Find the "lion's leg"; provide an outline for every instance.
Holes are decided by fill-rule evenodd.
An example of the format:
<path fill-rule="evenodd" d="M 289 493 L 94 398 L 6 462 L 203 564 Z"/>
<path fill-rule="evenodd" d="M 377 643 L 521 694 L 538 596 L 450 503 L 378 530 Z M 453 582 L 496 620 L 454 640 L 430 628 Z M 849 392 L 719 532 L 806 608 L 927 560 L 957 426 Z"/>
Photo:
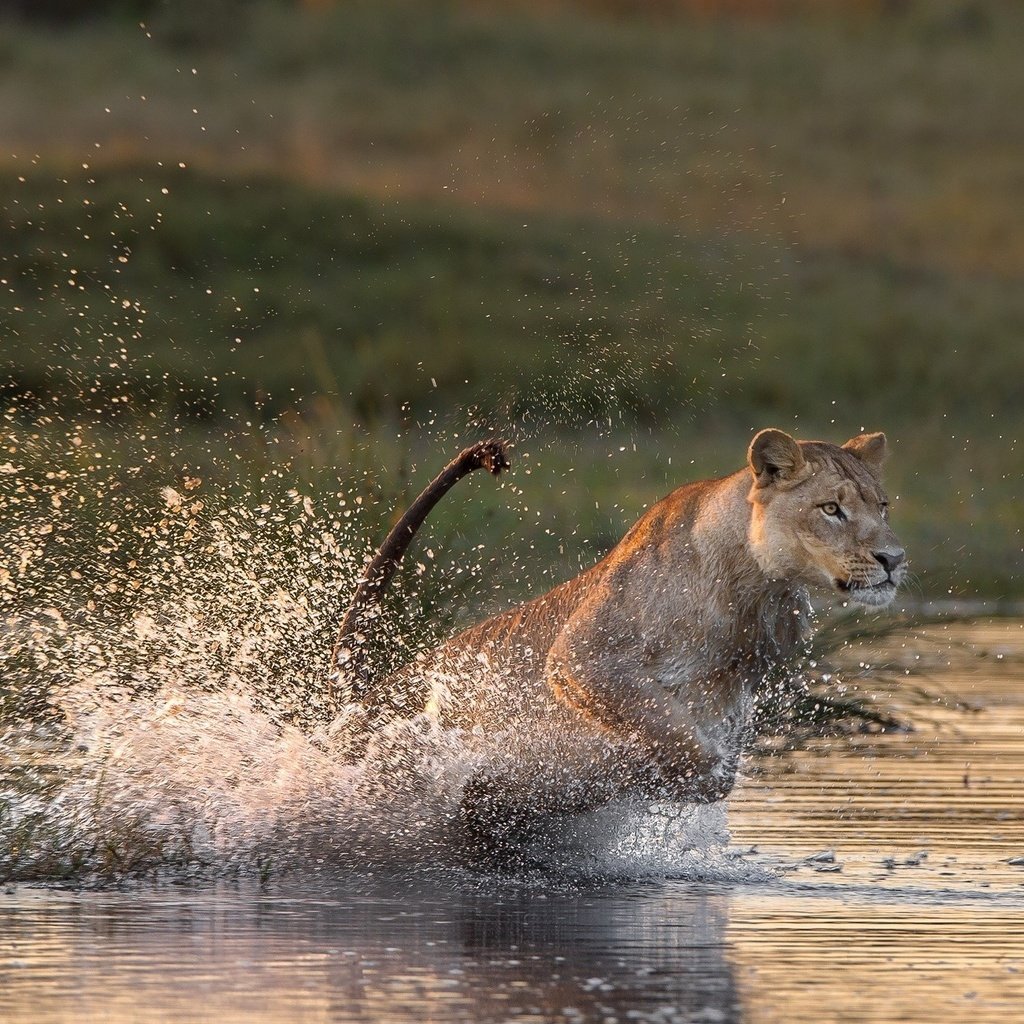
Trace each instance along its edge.
<path fill-rule="evenodd" d="M 739 750 L 726 750 L 706 736 L 696 720 L 691 707 L 641 672 L 625 680 L 621 672 L 605 671 L 599 659 L 585 663 L 575 658 L 571 664 L 553 657 L 549 662 L 549 685 L 558 700 L 573 707 L 612 735 L 630 739 L 638 751 L 649 760 L 650 771 L 638 770 L 635 782 L 638 792 L 687 802 L 706 803 L 723 799 L 734 786 Z M 655 777 L 654 792 L 650 792 L 652 771 Z"/>
<path fill-rule="evenodd" d="M 531 844 L 559 818 L 567 818 L 601 808 L 621 792 L 610 771 L 596 771 L 593 764 L 584 765 L 577 761 L 546 759 L 542 762 L 526 756 L 508 758 L 477 771 L 465 784 L 459 808 L 460 825 L 471 861 L 497 866 L 525 866 Z"/>
<path fill-rule="evenodd" d="M 459 807 L 460 838 L 465 844 L 463 850 L 471 864 L 492 867 L 524 867 L 525 852 L 537 835 L 541 816 L 525 795 L 509 793 L 508 781 L 497 778 L 490 772 L 480 771 L 465 784 Z"/>

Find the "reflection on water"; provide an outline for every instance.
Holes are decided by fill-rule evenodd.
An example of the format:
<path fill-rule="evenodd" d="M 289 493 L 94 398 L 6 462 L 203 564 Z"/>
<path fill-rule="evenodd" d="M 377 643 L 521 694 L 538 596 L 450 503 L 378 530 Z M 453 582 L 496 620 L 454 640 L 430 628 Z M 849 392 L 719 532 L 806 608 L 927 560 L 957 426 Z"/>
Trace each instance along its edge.
<path fill-rule="evenodd" d="M 264 886 L 170 887 L 75 893 L 16 886 L 0 896 L 0 1019 L 18 1024 L 53 1021 L 655 1021 L 1020 1021 L 1024 1012 L 1024 865 L 1011 862 L 1024 856 L 1024 689 L 1019 682 L 1024 633 L 1016 622 L 960 635 L 989 652 L 981 674 L 964 663 L 945 664 L 940 686 L 982 707 L 977 713 L 935 708 L 916 734 L 861 738 L 857 752 L 821 745 L 773 764 L 744 785 L 730 807 L 733 840 L 753 869 L 707 879 L 575 883 L 549 877 L 513 881 L 434 870 L 385 875 L 340 872 L 311 862 L 306 877 Z"/>
<path fill-rule="evenodd" d="M 21 907 L 26 914 L 5 916 L 5 936 L 32 964 L 6 971 L 0 1004 L 14 1021 L 56 1019 L 61 1006 L 81 1020 L 132 1019 L 142 1005 L 152 1019 L 189 1020 L 197 1013 L 251 1020 L 385 1021 L 626 1018 L 627 1011 L 643 1012 L 645 1018 L 687 1019 L 702 1011 L 708 1020 L 736 1019 L 738 999 L 723 944 L 728 895 L 690 891 L 621 889 L 571 893 L 531 888 L 495 892 L 468 882 L 462 886 L 422 877 L 409 881 L 388 880 L 375 886 L 350 878 L 323 884 L 313 893 L 217 893 L 174 895 L 35 896 Z M 31 983 L 19 1001 L 19 975 Z"/>
<path fill-rule="evenodd" d="M 713 1021 L 931 1020 L 938 1011 L 955 1020 L 1012 1020 L 1024 1001 L 1024 900 L 979 902 L 907 891 L 883 900 L 838 891 L 831 883 L 803 891 L 672 882 L 571 890 L 421 874 L 401 879 L 335 877 L 308 888 L 70 894 L 19 890 L 0 913 L 0 1018 L 10 1022 L 167 1020 L 484 1021 L 524 1020 Z"/>

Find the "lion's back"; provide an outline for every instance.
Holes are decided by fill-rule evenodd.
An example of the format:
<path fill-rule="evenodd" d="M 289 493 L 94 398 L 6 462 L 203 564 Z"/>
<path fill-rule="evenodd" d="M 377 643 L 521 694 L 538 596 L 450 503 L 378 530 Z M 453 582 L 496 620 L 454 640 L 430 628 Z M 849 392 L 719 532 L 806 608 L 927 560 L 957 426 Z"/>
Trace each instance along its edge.
<path fill-rule="evenodd" d="M 387 679 L 380 688 L 386 700 L 400 701 L 403 715 L 427 709 L 450 725 L 488 724 L 505 715 L 523 716 L 533 710 L 549 710 L 544 673 L 548 652 L 580 600 L 585 587 L 586 572 L 543 595 L 499 613 L 460 632 L 436 648 L 423 652 Z"/>

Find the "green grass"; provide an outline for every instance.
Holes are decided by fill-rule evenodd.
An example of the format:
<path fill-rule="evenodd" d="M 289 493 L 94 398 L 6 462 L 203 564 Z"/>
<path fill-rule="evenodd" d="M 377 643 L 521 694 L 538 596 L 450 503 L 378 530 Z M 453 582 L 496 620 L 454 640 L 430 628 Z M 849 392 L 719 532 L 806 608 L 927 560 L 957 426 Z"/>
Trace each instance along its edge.
<path fill-rule="evenodd" d="M 118 416 L 121 395 L 150 404 L 159 399 L 207 396 L 194 412 L 216 414 L 256 402 L 258 390 L 277 412 L 318 391 L 338 395 L 362 415 L 396 412 L 409 402 L 421 413 L 438 400 L 477 403 L 485 413 L 511 415 L 564 403 L 577 415 L 610 407 L 651 414 L 674 394 L 684 395 L 690 366 L 666 371 L 666 327 L 689 314 L 711 333 L 710 317 L 699 313 L 723 268 L 723 257 L 646 230 L 632 242 L 606 225 L 565 222 L 525 230 L 507 217 L 460 215 L 421 204 L 397 207 L 354 197 L 328 196 L 271 180 L 221 183 L 196 173 L 170 172 L 162 177 L 136 168 L 65 178 L 6 179 L 2 231 L 6 245 L 5 361 L 11 378 L 38 394 L 58 394 L 100 416 Z M 682 284 L 662 301 L 648 293 L 647 262 L 628 265 L 622 249 L 631 244 L 674 266 Z M 729 340 L 702 344 L 695 372 L 731 355 Z M 727 300 L 733 318 L 755 315 L 753 294 Z M 566 359 L 579 373 L 566 380 Z M 217 394 L 226 405 L 207 407 Z"/>
<path fill-rule="evenodd" d="M 200 418 L 262 403 L 277 412 L 320 392 L 339 397 L 359 415 L 424 413 L 446 402 L 471 405 L 490 419 L 531 415 L 573 424 L 610 413 L 652 423 L 699 415 L 742 425 L 783 411 L 822 423 L 832 418 L 876 416 L 899 422 L 942 416 L 978 429 L 1013 412 L 1018 400 L 1024 296 L 1015 281 L 965 279 L 937 271 L 909 276 L 891 263 L 821 255 L 811 268 L 780 248 L 769 271 L 759 247 L 742 236 L 726 242 L 592 220 L 550 219 L 526 229 L 512 216 L 328 195 L 272 180 L 219 181 L 191 172 L 156 174 L 134 167 L 65 177 L 42 175 L 3 181 L 4 362 L 12 386 L 75 403 L 94 417 L 115 419 L 129 407 L 174 400 Z"/>

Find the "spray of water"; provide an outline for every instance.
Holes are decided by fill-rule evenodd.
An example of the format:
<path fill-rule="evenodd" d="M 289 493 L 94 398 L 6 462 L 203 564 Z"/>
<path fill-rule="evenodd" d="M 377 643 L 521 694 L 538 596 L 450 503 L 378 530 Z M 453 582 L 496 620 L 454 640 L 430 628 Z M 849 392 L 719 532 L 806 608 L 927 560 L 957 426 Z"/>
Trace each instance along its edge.
<path fill-rule="evenodd" d="M 125 473 L 108 474 L 88 460 L 76 472 L 48 470 L 40 438 L 21 433 L 1 478 L 7 542 L 1 584 L 4 638 L 0 667 L 4 764 L 0 780 L 0 868 L 9 878 L 113 877 L 158 871 L 180 875 L 303 871 L 329 865 L 460 864 L 468 857 L 462 797 L 467 781 L 524 742 L 523 723 L 509 722 L 507 733 L 487 735 L 441 727 L 426 714 L 393 723 L 358 745 L 351 708 L 334 715 L 326 702 L 326 661 L 339 613 L 363 565 L 368 547 L 354 497 L 341 491 L 325 511 L 294 489 L 261 499 L 236 500 L 232 488 L 187 475 L 171 484 L 126 492 L 115 485 Z M 707 869 L 725 838 L 722 810 L 620 805 L 575 818 L 555 816 L 533 829 L 509 862 L 600 873 Z M 414 642 L 401 603 L 378 624 L 395 663 L 411 655 Z M 553 759 L 572 737 L 537 735 L 526 742 L 551 745 Z"/>

